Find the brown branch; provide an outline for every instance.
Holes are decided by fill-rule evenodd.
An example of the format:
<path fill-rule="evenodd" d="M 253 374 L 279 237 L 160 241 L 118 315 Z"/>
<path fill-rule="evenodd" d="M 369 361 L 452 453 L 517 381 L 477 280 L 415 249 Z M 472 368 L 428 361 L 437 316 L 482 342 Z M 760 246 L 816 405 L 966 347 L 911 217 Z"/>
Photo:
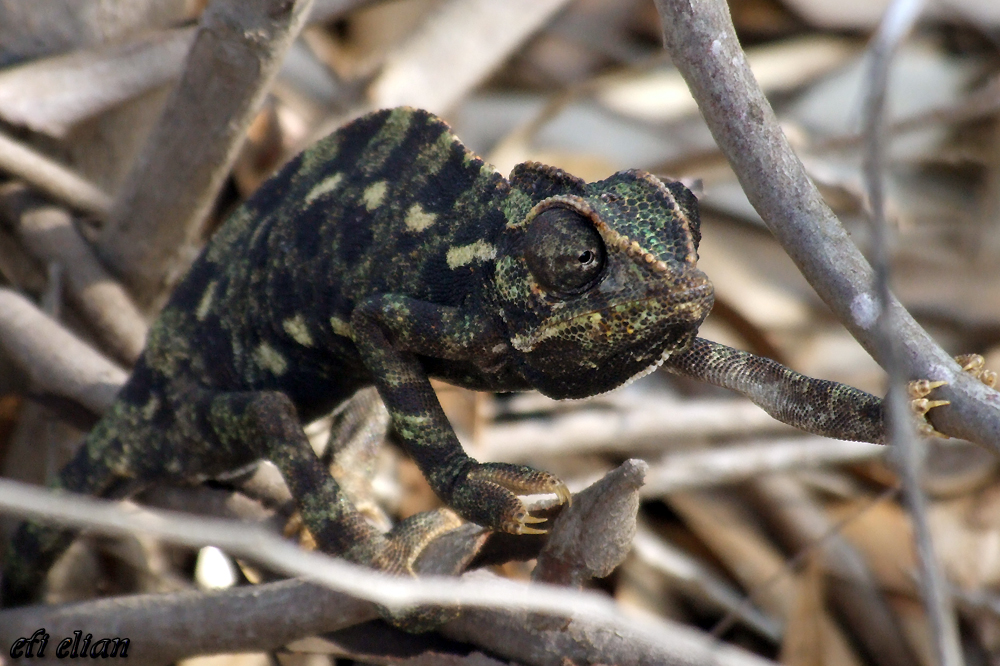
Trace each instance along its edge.
<path fill-rule="evenodd" d="M 41 191 L 75 208 L 102 218 L 106 217 L 111 208 L 111 197 L 70 169 L 39 153 L 33 149 L 0 133 L 0 169 L 18 177 L 36 187 Z"/>
<path fill-rule="evenodd" d="M 36 606 L 0 611 L 0 636 L 8 646 L 20 636 L 29 636 L 42 626 L 56 642 L 81 629 L 96 636 L 130 638 L 129 660 L 144 664 L 167 664 L 192 655 L 272 650 L 290 641 L 314 634 L 333 631 L 377 617 L 375 604 L 299 580 L 286 581 L 213 592 L 188 591 L 169 594 L 151 594 L 112 598 L 57 606 Z M 54 652 L 55 644 L 48 647 Z"/>
<path fill-rule="evenodd" d="M 822 554 L 822 567 L 832 581 L 827 587 L 827 596 L 843 621 L 853 632 L 875 663 L 884 666 L 910 666 L 920 661 L 907 641 L 896 618 L 879 589 L 879 584 L 864 558 L 841 534 L 819 505 L 798 482 L 786 476 L 768 475 L 750 483 L 750 491 L 760 502 L 766 516 L 788 540 L 786 546 L 795 552 L 816 546 Z"/>
<path fill-rule="evenodd" d="M 860 343 L 881 363 L 885 362 L 878 348 L 876 331 L 877 305 L 872 270 L 808 177 L 778 125 L 774 113 L 753 78 L 740 47 L 725 3 L 721 0 L 655 0 L 661 17 L 666 48 L 687 82 L 712 133 L 735 172 L 751 203 L 816 291 Z M 949 385 L 938 390 L 941 397 L 951 400 L 952 405 L 936 409 L 930 416 L 937 430 L 1000 450 L 1000 394 L 965 374 L 894 298 L 892 302 L 902 360 L 910 377 L 949 381 Z"/>
<path fill-rule="evenodd" d="M 6 216 L 21 240 L 34 257 L 45 263 L 57 262 L 63 270 L 70 297 L 86 316 L 113 355 L 128 364 L 134 363 L 144 347 L 147 324 L 122 286 L 107 273 L 90 246 L 79 234 L 69 213 L 36 197 L 22 184 L 10 184 L 0 188 L 0 215 Z"/>
<path fill-rule="evenodd" d="M 0 343 L 11 357 L 41 390 L 70 398 L 97 414 L 101 414 L 109 407 L 127 376 L 126 372 L 75 336 L 21 295 L 9 289 L 0 289 Z"/>
<path fill-rule="evenodd" d="M 252 3 L 239 0 L 214 0 L 203 15 L 182 76 L 152 134 L 122 188 L 100 239 L 99 250 L 112 269 L 124 278 L 142 309 L 155 307 L 157 299 L 186 270 L 211 207 L 236 156 L 246 130 L 277 73 L 283 56 L 307 18 L 312 0 L 260 0 Z"/>

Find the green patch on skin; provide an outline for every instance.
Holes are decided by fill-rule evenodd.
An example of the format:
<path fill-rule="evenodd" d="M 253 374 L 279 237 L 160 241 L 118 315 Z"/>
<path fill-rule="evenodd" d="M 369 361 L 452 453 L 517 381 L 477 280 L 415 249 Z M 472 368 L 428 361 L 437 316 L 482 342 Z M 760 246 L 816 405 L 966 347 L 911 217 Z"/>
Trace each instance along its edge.
<path fill-rule="evenodd" d="M 312 347 L 314 342 L 305 319 L 302 314 L 296 314 L 294 317 L 284 320 L 282 325 L 284 330 L 299 344 L 305 347 Z"/>
<path fill-rule="evenodd" d="M 365 206 L 369 211 L 373 211 L 381 206 L 386 194 L 388 187 L 388 183 L 383 180 L 375 183 L 369 186 L 364 190 L 363 199 Z"/>
<path fill-rule="evenodd" d="M 142 415 L 144 419 L 151 420 L 155 415 L 160 406 L 160 402 L 157 396 L 153 395 L 142 409 Z"/>
<path fill-rule="evenodd" d="M 447 251 L 446 260 L 449 268 L 453 269 L 470 264 L 474 261 L 485 261 L 494 259 L 496 256 L 496 247 L 482 240 L 479 240 L 471 244 L 451 248 Z"/>
<path fill-rule="evenodd" d="M 404 222 L 408 229 L 415 232 L 420 232 L 424 231 L 434 224 L 438 216 L 434 213 L 429 213 L 425 211 L 419 202 L 414 204 L 408 209 Z"/>
<path fill-rule="evenodd" d="M 339 172 L 326 178 L 313 187 L 306 196 L 304 200 L 306 204 L 310 204 L 318 198 L 335 190 L 339 186 L 343 179 L 343 174 Z"/>
<path fill-rule="evenodd" d="M 350 323 L 336 316 L 331 316 L 329 320 L 332 329 L 335 334 L 341 336 L 348 338 L 353 339 L 353 330 Z"/>
<path fill-rule="evenodd" d="M 203 321 L 207 315 L 211 310 L 213 304 L 215 288 L 217 288 L 218 282 L 214 280 L 209 283 L 200 300 L 195 313 L 196 317 L 199 321 Z"/>
<path fill-rule="evenodd" d="M 284 375 L 288 369 L 288 362 L 279 352 L 266 342 L 261 342 L 255 350 L 255 357 L 259 366 L 277 376 Z"/>

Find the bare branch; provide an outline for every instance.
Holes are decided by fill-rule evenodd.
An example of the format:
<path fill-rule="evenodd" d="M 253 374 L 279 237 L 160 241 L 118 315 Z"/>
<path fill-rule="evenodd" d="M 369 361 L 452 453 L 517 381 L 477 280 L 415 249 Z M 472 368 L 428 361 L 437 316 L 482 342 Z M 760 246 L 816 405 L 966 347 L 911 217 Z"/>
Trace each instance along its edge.
<path fill-rule="evenodd" d="M 72 207 L 102 218 L 108 215 L 112 204 L 110 196 L 71 170 L 19 142 L 0 133 L 0 169 L 20 178 L 56 199 L 66 203 Z"/>
<path fill-rule="evenodd" d="M 234 160 L 245 131 L 264 98 L 286 52 L 308 16 L 312 0 L 270 0 L 248 3 L 237 0 L 214 0 L 203 15 L 182 76 L 152 134 L 122 188 L 100 239 L 99 249 L 114 271 L 125 279 L 142 309 L 154 306 L 157 298 L 186 270 L 209 210 Z"/>
<path fill-rule="evenodd" d="M 809 436 L 787 440 L 754 441 L 713 449 L 665 454 L 660 462 L 652 464 L 642 491 L 643 497 L 658 497 L 681 490 L 738 482 L 768 473 L 818 467 L 823 465 L 852 463 L 884 457 L 889 450 L 882 446 L 866 443 L 841 441 L 817 436 Z"/>
<path fill-rule="evenodd" d="M 614 627 L 577 616 L 554 627 L 549 623 L 538 622 L 536 617 L 523 612 L 502 612 L 468 609 L 460 617 L 444 626 L 440 632 L 454 639 L 475 643 L 506 658 L 544 666 L 562 666 L 567 663 L 663 665 L 670 666 L 773 666 L 774 662 L 758 657 L 722 642 L 713 640 L 682 625 L 664 621 L 658 623 L 655 638 L 646 632 L 644 619 L 633 615 L 630 625 Z M 464 577 L 468 579 L 488 580 L 486 572 L 477 572 Z"/>
<path fill-rule="evenodd" d="M 64 328 L 21 295 L 9 289 L 0 289 L 0 342 L 9 354 L 42 390 L 73 399 L 96 414 L 101 414 L 109 407 L 127 376 L 126 372 Z"/>
<path fill-rule="evenodd" d="M 877 301 L 872 284 L 872 270 L 810 180 L 779 127 L 772 110 L 751 75 L 723 0 L 657 0 L 666 47 L 688 84 L 715 139 L 732 166 L 751 203 L 814 288 L 854 336 L 877 359 L 883 362 L 876 336 Z M 953 403 L 932 412 L 932 421 L 940 431 L 1000 450 L 1000 394 L 963 373 L 947 353 L 938 346 L 897 301 L 893 300 L 902 359 L 910 376 L 951 382 L 938 391 Z"/>
<path fill-rule="evenodd" d="M 6 215 L 25 246 L 36 258 L 45 263 L 56 262 L 63 269 L 70 296 L 85 314 L 111 352 L 120 360 L 130 365 L 137 359 L 145 343 L 147 324 L 121 285 L 107 273 L 89 245 L 79 234 L 68 212 L 34 197 L 23 185 L 11 184 L 0 188 L 0 214 Z"/>
<path fill-rule="evenodd" d="M 326 587 L 398 610 L 416 604 L 461 604 L 464 615 L 455 631 L 498 638 L 498 644 L 489 647 L 507 652 L 536 649 L 543 634 L 547 643 L 561 648 L 535 659 L 533 663 L 548 663 L 569 651 L 604 654 L 653 654 L 657 663 L 747 665 L 761 665 L 771 663 L 711 640 L 696 631 L 652 618 L 639 619 L 623 614 L 612 601 L 597 594 L 536 583 L 530 586 L 495 577 L 467 576 L 460 579 L 433 576 L 417 579 L 393 577 L 301 548 L 257 526 L 245 523 L 136 508 L 129 510 L 116 503 L 68 493 L 56 493 L 9 480 L 0 480 L 0 509 L 35 520 L 48 520 L 75 527 L 91 527 L 110 534 L 144 533 L 189 546 L 215 545 L 234 555 L 262 563 L 284 573 L 302 576 Z M 526 632 L 522 621 L 504 627 L 507 632 L 475 626 L 482 623 L 500 623 L 498 609 L 561 615 L 575 630 Z M 31 608 L 0 610 L 0 642 L 10 644 L 20 636 L 9 628 L 23 625 L 25 614 L 38 611 Z M 586 638 L 595 634 L 603 635 L 603 644 L 593 647 Z M 475 606 L 490 609 L 484 614 L 474 615 Z M 107 617 L 119 618 L 117 611 Z M 513 642 L 513 634 L 522 638 Z"/>
<path fill-rule="evenodd" d="M 598 405 L 590 409 L 581 409 L 543 419 L 526 419 L 516 422 L 498 423 L 487 429 L 471 448 L 492 459 L 511 461 L 595 451 L 635 453 L 644 450 L 661 450 L 666 442 L 674 442 L 682 438 L 714 437 L 753 434 L 795 432 L 792 428 L 777 421 L 751 402 L 742 399 L 722 400 L 717 399 L 683 400 L 643 397 L 612 407 Z"/>
<path fill-rule="evenodd" d="M 147 34 L 133 41 L 102 46 L 92 50 L 75 52 L 33 62 L 5 70 L 0 75 L 0 117 L 9 122 L 57 137 L 64 137 L 74 124 L 175 79 L 179 74 L 194 33 L 192 28 L 180 28 Z"/>
<path fill-rule="evenodd" d="M 335 630 L 377 617 L 374 604 L 299 580 L 286 581 L 212 592 L 189 591 L 167 594 L 146 594 L 54 606 L 36 606 L 0 611 L 2 622 L 0 637 L 5 646 L 43 626 L 51 636 L 72 636 L 72 632 L 83 627 L 95 635 L 130 638 L 130 657 L 144 664 L 167 664 L 188 656 L 228 652 L 267 651 L 302 637 Z"/>

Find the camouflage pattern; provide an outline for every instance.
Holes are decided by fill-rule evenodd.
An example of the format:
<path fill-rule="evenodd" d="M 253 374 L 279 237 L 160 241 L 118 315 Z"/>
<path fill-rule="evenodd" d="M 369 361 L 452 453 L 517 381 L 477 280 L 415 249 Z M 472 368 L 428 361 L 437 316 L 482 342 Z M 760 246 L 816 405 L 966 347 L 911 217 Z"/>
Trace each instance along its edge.
<path fill-rule="evenodd" d="M 542 532 L 517 495 L 550 492 L 569 502 L 567 487 L 551 474 L 516 465 L 477 462 L 463 451 L 428 382 L 429 376 L 472 389 L 500 391 L 535 389 L 556 398 L 578 398 L 611 390 L 659 366 L 743 391 L 786 421 L 831 436 L 882 441 L 881 401 L 849 387 L 811 380 L 771 362 L 694 337 L 713 303 L 713 286 L 696 266 L 700 234 L 697 202 L 687 188 L 640 171 L 624 171 L 593 184 L 536 162 L 519 164 L 507 180 L 461 144 L 442 121 L 423 111 L 401 108 L 363 116 L 306 150 L 274 176 L 221 227 L 175 292 L 150 332 L 147 347 L 115 403 L 58 478 L 60 488 L 107 497 L 123 497 L 155 482 L 209 478 L 268 458 L 280 469 L 319 548 L 391 572 L 407 572 L 425 544 L 463 519 L 515 534 Z M 300 425 L 325 414 L 369 384 L 376 386 L 402 442 L 440 498 L 455 512 L 418 514 L 382 535 L 362 517 L 315 455 Z M 36 598 L 47 570 L 72 539 L 72 532 L 25 523 L 8 551 L 2 589 L 4 606 Z"/>

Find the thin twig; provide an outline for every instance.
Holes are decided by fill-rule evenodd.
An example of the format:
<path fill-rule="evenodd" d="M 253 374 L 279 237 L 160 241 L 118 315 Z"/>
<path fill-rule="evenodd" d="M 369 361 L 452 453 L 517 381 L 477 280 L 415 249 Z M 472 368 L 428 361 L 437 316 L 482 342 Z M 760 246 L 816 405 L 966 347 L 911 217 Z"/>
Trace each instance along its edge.
<path fill-rule="evenodd" d="M 19 364 L 41 390 L 72 399 L 96 414 L 101 414 L 109 407 L 127 376 L 125 371 L 75 336 L 21 295 L 9 289 L 0 289 L 0 343 L 15 362 Z"/>
<path fill-rule="evenodd" d="M 683 439 L 774 433 L 792 433 L 792 428 L 774 419 L 747 399 L 725 399 L 679 400 L 650 397 L 634 398 L 631 405 L 597 406 L 592 409 L 581 409 L 543 419 L 526 419 L 516 422 L 498 423 L 485 430 L 472 448 L 485 457 L 498 460 L 513 461 L 596 451 L 631 453 L 662 450 L 667 442 L 674 444 Z"/>
<path fill-rule="evenodd" d="M 874 286 L 879 312 L 876 329 L 882 364 L 889 376 L 890 388 L 887 398 L 888 439 L 896 452 L 895 458 L 903 486 L 903 494 L 911 514 L 920 570 L 920 582 L 939 666 L 960 666 L 964 663 L 955 616 L 946 582 L 935 555 L 927 516 L 926 499 L 920 483 L 923 463 L 922 455 L 904 393 L 905 376 L 895 335 L 898 311 L 891 307 L 890 274 L 883 180 L 886 119 L 885 106 L 890 66 L 895 52 L 916 23 L 923 5 L 922 0 L 894 0 L 886 11 L 871 45 L 863 119 L 864 133 L 866 137 L 864 171 L 873 218 Z"/>
<path fill-rule="evenodd" d="M 883 457 L 888 449 L 883 446 L 865 443 L 840 441 L 818 436 L 810 436 L 781 441 L 759 440 L 707 450 L 676 452 L 665 455 L 660 462 L 652 464 L 647 475 L 647 482 L 642 491 L 644 497 L 658 497 L 681 490 L 735 483 L 763 474 L 819 467 L 825 465 L 854 463 Z"/>
<path fill-rule="evenodd" d="M 634 539 L 634 552 L 639 559 L 672 579 L 682 590 L 727 612 L 776 644 L 781 641 L 784 630 L 783 622 L 755 607 L 753 603 L 727 582 L 692 557 L 668 543 L 646 528 L 640 527 Z"/>
<path fill-rule="evenodd" d="M 29 251 L 42 262 L 58 262 L 63 270 L 70 297 L 93 325 L 105 346 L 117 358 L 127 364 L 133 364 L 144 347 L 147 324 L 122 286 L 107 273 L 90 246 L 78 232 L 69 213 L 32 195 L 24 185 L 15 183 L 0 187 L 0 214 L 8 217 L 15 231 Z"/>
<path fill-rule="evenodd" d="M 870 267 L 808 177 L 778 125 L 775 115 L 749 71 L 724 0 L 655 0 L 660 13 L 666 47 L 687 82 L 714 137 L 728 159 L 751 203 L 816 291 L 860 343 L 878 360 L 882 360 L 875 326 L 878 313 Z M 893 298 L 897 335 L 908 376 L 950 382 L 937 391 L 952 404 L 933 411 L 931 418 L 937 430 L 1000 450 L 1000 394 L 963 372 L 950 356 L 918 325 L 904 308 Z"/>
<path fill-rule="evenodd" d="M 65 203 L 74 208 L 94 215 L 100 218 L 106 217 L 111 209 L 112 202 L 111 197 L 73 171 L 4 134 L 0 134 L 0 169 L 20 178 L 56 199 Z"/>
<path fill-rule="evenodd" d="M 874 662 L 882 666 L 913 666 L 918 660 L 880 589 L 875 576 L 862 556 L 841 534 L 825 512 L 799 482 L 787 476 L 770 474 L 756 479 L 749 486 L 750 492 L 760 503 L 769 521 L 780 527 L 780 533 L 786 537 L 786 547 L 794 551 L 816 548 L 821 554 L 822 569 L 831 580 L 826 596 Z"/>

